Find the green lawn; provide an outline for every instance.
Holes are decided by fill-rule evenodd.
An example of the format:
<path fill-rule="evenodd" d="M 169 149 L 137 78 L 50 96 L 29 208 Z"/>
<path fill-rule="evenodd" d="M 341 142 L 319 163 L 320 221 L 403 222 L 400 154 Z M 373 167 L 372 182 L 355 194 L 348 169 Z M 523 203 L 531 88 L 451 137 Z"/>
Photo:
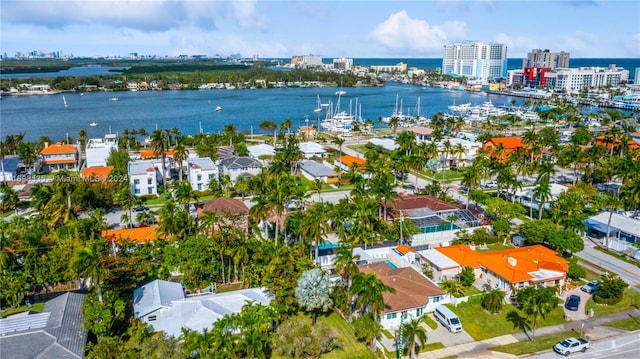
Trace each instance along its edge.
<path fill-rule="evenodd" d="M 15 308 L 4 308 L 4 312 L 0 312 L 0 318 L 3 318 L 7 316 L 19 313 L 28 311 L 41 313 L 43 311 L 45 302 L 40 302 L 32 305 L 32 307 L 23 306 Z"/>
<path fill-rule="evenodd" d="M 632 309 L 640 303 L 640 293 L 630 288 L 627 288 L 624 293 L 623 299 L 620 303 L 610 306 L 602 304 L 596 304 L 591 297 L 586 304 L 586 310 L 594 309 L 594 316 L 603 315 L 620 312 L 628 309 Z"/>
<path fill-rule="evenodd" d="M 355 145 L 351 145 L 347 146 L 348 148 L 353 150 L 357 152 L 362 154 L 366 153 L 369 149 L 368 149 L 366 144 L 353 144 Z"/>
<path fill-rule="evenodd" d="M 435 320 L 431 318 L 432 317 L 428 315 L 424 315 L 422 318 L 423 322 L 430 328 L 433 330 L 437 329 L 438 325 L 435 321 Z"/>
<path fill-rule="evenodd" d="M 503 335 L 521 332 L 519 328 L 514 328 L 513 324 L 506 319 L 507 313 L 513 310 L 518 310 L 512 305 L 504 305 L 501 313 L 493 315 L 487 312 L 482 308 L 480 304 L 463 303 L 455 307 L 448 305 L 459 317 L 465 330 L 476 340 L 482 340 Z M 559 306 L 551 312 L 547 314 L 546 319 L 540 318 L 538 327 L 564 323 L 564 312 L 561 306 Z"/>
<path fill-rule="evenodd" d="M 565 332 L 557 333 L 546 336 L 537 337 L 533 340 L 527 340 L 497 347 L 489 348 L 491 350 L 517 355 L 521 355 L 534 353 L 545 350 L 552 349 L 555 344 L 568 337 L 579 337 L 580 333 L 577 331 L 567 331 Z"/>
<path fill-rule="evenodd" d="M 317 321 L 324 321 L 332 327 L 338 334 L 342 343 L 343 348 L 339 350 L 335 350 L 331 352 L 321 356 L 322 358 L 333 359 L 365 358 L 373 358 L 374 356 L 365 344 L 357 341 L 352 327 L 339 315 L 335 313 L 331 313 L 329 316 L 319 316 Z"/>
<path fill-rule="evenodd" d="M 623 330 L 629 331 L 633 331 L 640 330 L 640 318 L 635 317 L 631 317 L 629 318 L 605 324 L 607 326 Z"/>

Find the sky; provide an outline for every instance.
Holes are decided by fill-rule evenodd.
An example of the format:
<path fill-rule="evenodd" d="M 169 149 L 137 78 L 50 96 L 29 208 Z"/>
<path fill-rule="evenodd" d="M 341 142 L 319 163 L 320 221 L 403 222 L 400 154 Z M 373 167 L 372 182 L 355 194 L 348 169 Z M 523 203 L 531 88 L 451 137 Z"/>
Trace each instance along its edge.
<path fill-rule="evenodd" d="M 640 58 L 640 0 L 579 1 L 575 0 L 553 1 L 481 0 L 407 1 L 307 1 L 244 0 L 232 1 L 172 0 L 79 0 L 0 0 L 0 53 L 13 56 L 18 52 L 41 51 L 47 53 L 56 51 L 77 56 L 127 56 L 131 53 L 156 56 L 239 54 L 243 57 L 276 58 L 313 54 L 328 58 L 344 57 L 357 58 L 442 58 L 444 44 L 473 41 L 507 44 L 509 58 L 521 58 L 535 48 L 570 52 L 571 58 Z"/>

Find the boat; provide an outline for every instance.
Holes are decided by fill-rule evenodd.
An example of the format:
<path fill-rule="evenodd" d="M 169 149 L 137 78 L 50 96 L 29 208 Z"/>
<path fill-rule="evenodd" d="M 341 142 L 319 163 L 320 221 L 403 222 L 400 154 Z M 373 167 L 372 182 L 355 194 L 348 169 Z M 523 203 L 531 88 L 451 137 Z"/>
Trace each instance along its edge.
<path fill-rule="evenodd" d="M 91 128 L 92 127 L 94 127 L 98 126 L 98 123 L 97 122 L 94 122 L 90 123 Z"/>
<path fill-rule="evenodd" d="M 317 95 L 317 106 L 314 110 L 315 113 L 318 113 L 322 111 L 322 104 L 321 104 L 319 95 Z"/>
<path fill-rule="evenodd" d="M 69 107 L 68 106 L 65 96 L 63 95 L 62 97 L 64 105 L 65 108 Z"/>
<path fill-rule="evenodd" d="M 221 111 L 222 109 L 222 107 L 220 106 L 216 106 L 215 111 Z"/>
<path fill-rule="evenodd" d="M 117 101 L 120 99 L 117 97 L 114 97 L 110 98 L 110 101 Z"/>

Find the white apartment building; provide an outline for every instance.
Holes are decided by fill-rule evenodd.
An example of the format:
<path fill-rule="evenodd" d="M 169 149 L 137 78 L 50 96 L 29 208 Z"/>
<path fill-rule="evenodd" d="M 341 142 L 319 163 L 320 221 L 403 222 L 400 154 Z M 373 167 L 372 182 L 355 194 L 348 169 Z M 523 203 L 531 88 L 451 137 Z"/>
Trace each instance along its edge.
<path fill-rule="evenodd" d="M 162 183 L 161 166 L 161 160 L 139 160 L 129 162 L 128 167 L 128 172 L 130 183 L 131 193 L 136 196 L 151 195 L 158 195 L 157 189 L 159 184 Z"/>
<path fill-rule="evenodd" d="M 208 190 L 211 179 L 218 178 L 219 174 L 218 165 L 214 163 L 211 159 L 207 157 L 201 158 L 193 158 L 188 160 L 188 178 L 190 185 L 193 190 L 202 191 Z"/>
<path fill-rule="evenodd" d="M 353 60 L 352 58 L 348 58 L 342 57 L 343 58 L 339 58 L 333 59 L 333 65 L 334 69 L 343 70 L 350 70 L 353 66 Z"/>
<path fill-rule="evenodd" d="M 458 76 L 463 76 L 473 79 L 480 79 L 484 81 L 505 77 L 507 68 L 507 46 L 503 44 L 487 44 L 480 42 L 475 43 L 455 44 L 445 45 L 442 66 L 442 74 Z"/>
<path fill-rule="evenodd" d="M 553 69 L 558 68 L 569 68 L 570 53 L 562 51 L 558 53 L 559 52 L 551 52 L 547 49 L 543 50 L 538 49 L 534 49 L 526 55 L 528 57 L 523 59 L 523 68 L 531 67 L 538 68 L 549 68 Z"/>
<path fill-rule="evenodd" d="M 402 62 L 399 63 L 395 65 L 386 65 L 370 66 L 371 70 L 377 73 L 382 73 L 380 72 L 388 73 L 392 73 L 396 72 L 401 73 L 406 73 L 407 71 L 407 64 Z"/>
<path fill-rule="evenodd" d="M 116 134 L 106 134 L 104 138 L 99 138 L 89 139 L 85 147 L 86 167 L 103 167 L 107 165 L 107 160 L 110 154 L 111 150 L 118 150 L 118 140 Z"/>
<path fill-rule="evenodd" d="M 623 83 L 629 82 L 629 71 L 623 68 L 619 68 L 612 64 L 608 68 L 598 67 L 588 67 L 557 69 L 546 73 L 547 85 L 555 90 L 561 92 L 578 92 L 581 90 L 591 88 L 598 88 L 606 86 L 616 87 Z"/>

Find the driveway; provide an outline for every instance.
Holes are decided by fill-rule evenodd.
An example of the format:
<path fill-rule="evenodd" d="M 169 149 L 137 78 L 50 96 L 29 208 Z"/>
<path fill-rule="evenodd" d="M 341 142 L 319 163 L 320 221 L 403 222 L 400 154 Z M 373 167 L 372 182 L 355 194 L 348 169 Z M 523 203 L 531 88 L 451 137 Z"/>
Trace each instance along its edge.
<path fill-rule="evenodd" d="M 591 298 L 590 294 L 584 292 L 578 288 L 576 288 L 569 291 L 564 292 L 560 297 L 562 300 L 563 309 L 565 314 L 565 318 L 570 321 L 577 321 L 581 320 L 588 319 L 588 316 L 585 309 L 587 301 Z M 580 298 L 580 303 L 577 311 L 568 310 L 563 306 L 567 299 L 571 295 L 578 295 Z"/>

